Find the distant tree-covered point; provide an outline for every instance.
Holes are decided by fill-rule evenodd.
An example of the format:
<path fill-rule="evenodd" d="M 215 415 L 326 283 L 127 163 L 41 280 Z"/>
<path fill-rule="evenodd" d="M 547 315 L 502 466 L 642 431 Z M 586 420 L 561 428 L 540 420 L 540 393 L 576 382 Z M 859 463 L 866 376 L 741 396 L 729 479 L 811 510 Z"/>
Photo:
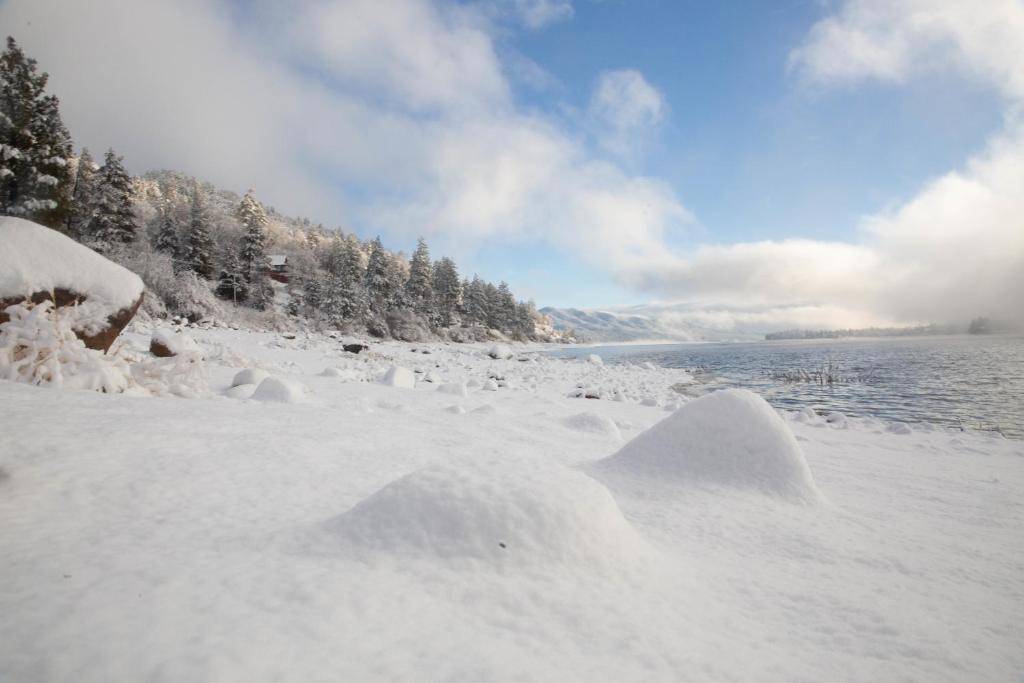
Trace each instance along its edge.
<path fill-rule="evenodd" d="M 851 329 L 817 330 L 793 329 L 765 334 L 765 340 L 832 339 L 855 337 L 898 337 L 961 334 L 966 331 L 965 327 L 957 325 L 941 325 L 934 324 L 929 325 L 906 327 L 878 327 Z"/>

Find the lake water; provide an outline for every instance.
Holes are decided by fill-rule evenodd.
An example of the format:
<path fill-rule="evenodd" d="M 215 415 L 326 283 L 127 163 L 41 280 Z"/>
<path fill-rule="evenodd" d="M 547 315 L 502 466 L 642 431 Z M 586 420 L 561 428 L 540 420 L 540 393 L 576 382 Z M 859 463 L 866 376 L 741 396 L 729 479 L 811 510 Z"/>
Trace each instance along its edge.
<path fill-rule="evenodd" d="M 554 353 L 562 357 L 583 357 L 596 352 L 608 364 L 651 362 L 657 366 L 690 369 L 701 384 L 700 391 L 742 386 L 756 391 L 778 408 L 795 409 L 806 406 L 825 411 L 837 410 L 852 416 L 866 416 L 909 422 L 925 422 L 1000 431 L 1007 437 L 1024 438 L 1024 336 L 969 336 L 965 335 L 874 339 L 806 340 L 760 342 L 588 347 L 569 348 Z M 813 371 L 831 363 L 848 380 L 838 383 L 796 382 L 773 378 L 772 374 L 804 370 Z"/>

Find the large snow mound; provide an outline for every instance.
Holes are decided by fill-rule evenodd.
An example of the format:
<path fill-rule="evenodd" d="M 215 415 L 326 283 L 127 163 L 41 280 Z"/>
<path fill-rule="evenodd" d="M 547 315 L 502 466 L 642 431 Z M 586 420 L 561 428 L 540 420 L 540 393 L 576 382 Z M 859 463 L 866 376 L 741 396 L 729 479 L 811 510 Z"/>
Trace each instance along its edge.
<path fill-rule="evenodd" d="M 103 308 L 108 315 L 132 306 L 142 294 L 144 285 L 139 276 L 62 234 L 30 221 L 12 217 L 0 217 L 0 299 L 26 297 L 38 292 L 64 289 L 85 296 L 91 306 Z"/>
<path fill-rule="evenodd" d="M 563 423 L 569 428 L 577 431 L 595 434 L 607 437 L 616 440 L 621 440 L 622 436 L 618 427 L 614 421 L 607 417 L 590 412 L 584 412 L 564 418 Z"/>
<path fill-rule="evenodd" d="M 383 384 L 391 387 L 411 389 L 415 387 L 416 380 L 413 372 L 407 368 L 401 366 L 393 365 L 385 372 L 380 381 Z"/>
<path fill-rule="evenodd" d="M 421 469 L 392 482 L 331 522 L 331 528 L 352 543 L 377 550 L 419 554 L 450 560 L 472 560 L 501 565 L 567 564 L 586 570 L 620 567 L 647 555 L 648 547 L 623 516 L 615 500 L 604 486 L 583 473 L 541 459 L 509 461 L 491 460 L 438 464 Z"/>
<path fill-rule="evenodd" d="M 616 453 L 600 462 L 599 467 L 656 477 L 663 481 L 683 481 L 750 489 L 805 502 L 817 502 L 821 497 L 801 449 L 790 429 L 778 414 L 763 398 L 747 390 L 731 389 L 716 392 L 691 401 L 632 440 Z"/>

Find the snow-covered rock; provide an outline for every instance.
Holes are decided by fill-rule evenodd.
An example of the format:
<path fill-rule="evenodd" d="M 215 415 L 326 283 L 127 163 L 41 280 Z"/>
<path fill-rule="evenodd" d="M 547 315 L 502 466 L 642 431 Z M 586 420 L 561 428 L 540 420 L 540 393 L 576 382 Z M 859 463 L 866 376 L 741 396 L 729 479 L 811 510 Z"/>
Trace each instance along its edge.
<path fill-rule="evenodd" d="M 393 365 L 385 372 L 380 381 L 383 384 L 390 387 L 414 389 L 416 382 L 414 373 L 407 368 L 401 366 Z"/>
<path fill-rule="evenodd" d="M 599 366 L 603 366 L 603 360 L 600 355 L 594 354 L 589 354 L 587 358 L 587 362 L 591 364 Z"/>
<path fill-rule="evenodd" d="M 513 357 L 513 352 L 507 345 L 501 344 L 492 345 L 488 350 L 487 355 L 494 359 L 509 359 Z"/>
<path fill-rule="evenodd" d="M 406 555 L 413 553 L 450 561 L 474 560 L 499 565 L 561 564 L 585 571 L 626 565 L 644 557 L 649 551 L 645 543 L 624 518 L 610 492 L 593 478 L 545 459 L 496 459 L 436 464 L 414 472 L 392 482 L 331 522 L 330 529 L 351 543 L 375 550 Z"/>
<path fill-rule="evenodd" d="M 232 387 L 249 384 L 255 385 L 259 385 L 262 381 L 271 376 L 267 372 L 257 368 L 248 368 L 242 370 L 235 374 L 231 384 Z"/>
<path fill-rule="evenodd" d="M 487 391 L 497 391 L 499 387 L 497 382 L 493 379 L 489 379 L 484 382 L 482 386 L 482 390 Z"/>
<path fill-rule="evenodd" d="M 305 386 L 276 377 L 268 377 L 261 381 L 250 398 L 258 401 L 288 403 L 297 403 L 303 400 L 308 390 Z"/>
<path fill-rule="evenodd" d="M 202 356 L 202 350 L 193 338 L 182 332 L 176 332 L 167 328 L 160 328 L 153 332 L 150 343 L 150 352 L 157 357 L 169 357 L 184 354 L 193 354 L 197 356 Z"/>
<path fill-rule="evenodd" d="M 67 316 L 74 331 L 89 348 L 106 351 L 133 316 L 142 300 L 144 284 L 137 275 L 62 234 L 27 220 L 0 216 L 0 324 L 9 320 L 6 310 L 10 305 L 30 301 L 37 304 L 45 300 L 53 301 L 57 308 L 67 308 L 61 314 Z"/>
<path fill-rule="evenodd" d="M 664 482 L 680 482 L 751 489 L 805 503 L 814 503 L 821 498 L 801 449 L 789 427 L 763 398 L 747 390 L 731 389 L 716 392 L 691 401 L 628 443 L 615 454 L 599 463 L 598 468 L 657 478 Z"/>

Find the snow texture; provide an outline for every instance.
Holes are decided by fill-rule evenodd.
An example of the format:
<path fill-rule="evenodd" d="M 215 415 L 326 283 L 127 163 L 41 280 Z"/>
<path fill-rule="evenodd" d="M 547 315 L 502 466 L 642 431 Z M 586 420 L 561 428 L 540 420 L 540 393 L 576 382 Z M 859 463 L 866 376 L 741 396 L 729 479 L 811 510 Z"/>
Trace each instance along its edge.
<path fill-rule="evenodd" d="M 688 403 L 658 424 L 636 437 L 602 464 L 609 469 L 629 472 L 656 478 L 662 482 L 683 482 L 751 489 L 805 503 L 817 503 L 821 498 L 803 454 L 792 432 L 776 411 L 761 396 L 747 390 L 729 389 L 709 394 Z"/>

